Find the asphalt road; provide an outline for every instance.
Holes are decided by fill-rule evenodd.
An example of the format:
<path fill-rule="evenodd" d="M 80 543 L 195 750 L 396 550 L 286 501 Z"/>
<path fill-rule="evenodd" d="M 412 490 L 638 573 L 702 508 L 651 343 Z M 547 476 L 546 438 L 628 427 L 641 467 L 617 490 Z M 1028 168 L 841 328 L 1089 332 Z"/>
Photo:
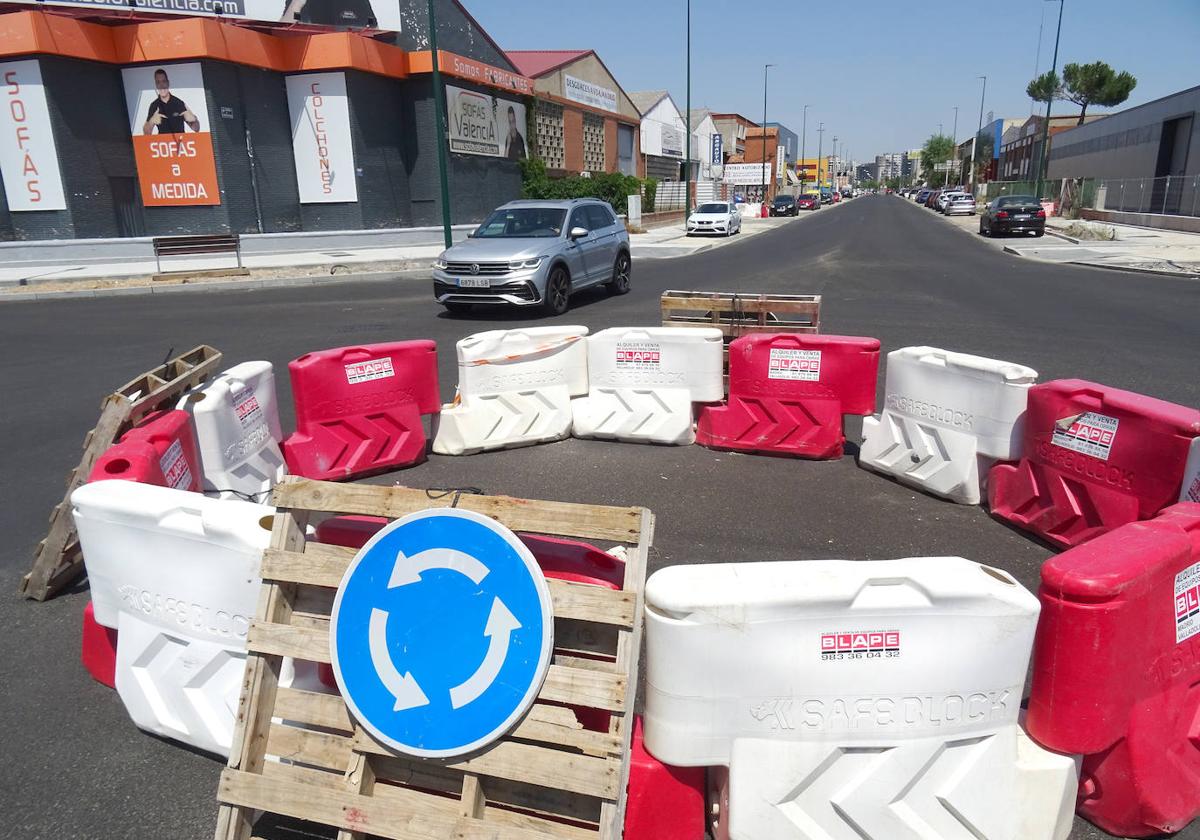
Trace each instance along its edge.
<path fill-rule="evenodd" d="M 282 372 L 288 360 L 315 348 L 407 338 L 434 338 L 442 348 L 440 370 L 443 397 L 454 395 L 454 342 L 473 331 L 533 323 L 523 312 L 451 318 L 431 302 L 428 282 L 407 277 L 391 282 L 353 282 L 325 287 L 0 304 L 0 382 L 4 383 L 0 427 L 7 466 L 0 512 L 0 627 L 1 733 L 0 788 L 9 835 L 32 838 L 209 838 L 215 823 L 215 789 L 221 762 L 140 733 L 129 723 L 115 693 L 92 682 L 78 662 L 80 616 L 87 599 L 86 583 L 47 603 L 20 600 L 14 593 L 72 465 L 104 392 L 177 351 L 205 342 L 222 349 L 228 362 L 267 358 Z M 600 293 L 583 296 L 563 321 L 592 327 L 657 324 L 659 293 L 666 288 L 823 294 L 823 332 L 881 338 L 885 351 L 925 343 L 1031 365 L 1044 378 L 1083 377 L 1186 404 L 1200 404 L 1200 283 L 1032 262 L 999 252 L 897 197 L 865 197 L 738 243 L 682 259 L 636 263 L 633 293 L 613 300 Z M 659 523 L 650 568 L 680 563 L 829 558 L 871 559 L 954 554 L 1007 569 L 1032 589 L 1048 549 L 991 520 L 981 508 L 959 506 L 923 496 L 855 467 L 852 452 L 838 462 L 811 462 L 718 453 L 698 447 L 674 448 L 570 440 L 551 445 L 457 459 L 437 456 L 400 477 L 414 486 L 479 486 L 490 492 L 578 502 L 648 505 Z M 1079 821 L 1073 839 L 1105 836 Z M 287 375 L 280 375 L 281 405 L 289 406 Z M 1177 836 L 1200 839 L 1200 824 Z"/>

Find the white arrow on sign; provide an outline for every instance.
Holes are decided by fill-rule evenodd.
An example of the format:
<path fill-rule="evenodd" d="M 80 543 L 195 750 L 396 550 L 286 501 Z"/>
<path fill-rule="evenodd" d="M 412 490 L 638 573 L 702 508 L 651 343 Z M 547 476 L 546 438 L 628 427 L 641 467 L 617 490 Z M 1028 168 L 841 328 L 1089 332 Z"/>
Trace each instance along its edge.
<path fill-rule="evenodd" d="M 387 588 L 394 588 L 419 582 L 421 573 L 433 569 L 448 569 L 464 575 L 478 586 L 490 571 L 484 564 L 474 557 L 458 550 L 446 548 L 434 548 L 419 552 L 411 556 L 407 556 L 402 552 L 398 552 Z"/>
<path fill-rule="evenodd" d="M 507 656 L 511 632 L 523 626 L 497 596 L 494 600 L 483 634 L 490 638 L 489 646 L 483 661 L 474 674 L 461 684 L 450 689 L 450 697 L 453 708 L 457 709 L 475 700 L 491 686 L 502 668 Z"/>
<path fill-rule="evenodd" d="M 388 612 L 373 607 L 369 622 L 369 647 L 372 663 L 382 683 L 395 699 L 393 711 L 399 711 L 429 705 L 429 700 L 411 673 L 401 674 L 395 666 L 389 653 L 386 636 L 386 626 Z"/>

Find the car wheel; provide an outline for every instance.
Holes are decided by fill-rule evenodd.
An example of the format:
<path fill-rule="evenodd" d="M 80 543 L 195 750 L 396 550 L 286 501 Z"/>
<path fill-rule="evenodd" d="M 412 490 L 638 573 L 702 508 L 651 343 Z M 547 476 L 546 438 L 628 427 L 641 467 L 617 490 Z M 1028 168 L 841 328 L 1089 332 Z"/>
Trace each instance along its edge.
<path fill-rule="evenodd" d="M 627 253 L 622 252 L 618 256 L 614 264 L 612 279 L 605 285 L 611 295 L 622 295 L 628 293 L 631 287 L 631 259 Z"/>
<path fill-rule="evenodd" d="M 442 304 L 450 314 L 459 315 L 467 314 L 472 309 L 472 304 L 457 302 L 450 302 Z"/>
<path fill-rule="evenodd" d="M 988 237 L 990 236 L 990 231 L 986 228 L 982 219 L 981 218 L 979 226 L 979 233 L 981 236 Z"/>
<path fill-rule="evenodd" d="M 550 315 L 562 315 L 569 309 L 570 285 L 570 279 L 565 269 L 561 265 L 552 269 L 547 281 L 543 304 L 544 311 Z"/>
<path fill-rule="evenodd" d="M 1041 237 L 1045 234 L 1043 230 L 1038 230 L 1034 232 L 1034 236 L 1037 237 Z"/>

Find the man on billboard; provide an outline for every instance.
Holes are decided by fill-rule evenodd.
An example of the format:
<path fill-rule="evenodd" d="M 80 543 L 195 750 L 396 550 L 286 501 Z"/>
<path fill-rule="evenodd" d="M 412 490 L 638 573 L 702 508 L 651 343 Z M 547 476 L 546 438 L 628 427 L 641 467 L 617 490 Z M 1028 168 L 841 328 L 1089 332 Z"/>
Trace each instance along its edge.
<path fill-rule="evenodd" d="M 508 124 L 508 133 L 506 139 L 505 158 L 512 160 L 520 160 L 526 158 L 527 154 L 525 140 L 519 129 L 515 109 L 510 105 L 507 110 Z"/>
<path fill-rule="evenodd" d="M 160 68 L 154 72 L 154 83 L 157 96 L 150 105 L 143 128 L 143 135 L 151 135 L 157 130 L 157 134 L 185 134 L 185 125 L 195 132 L 201 131 L 199 120 L 183 101 L 171 93 L 168 75 L 164 69 Z"/>

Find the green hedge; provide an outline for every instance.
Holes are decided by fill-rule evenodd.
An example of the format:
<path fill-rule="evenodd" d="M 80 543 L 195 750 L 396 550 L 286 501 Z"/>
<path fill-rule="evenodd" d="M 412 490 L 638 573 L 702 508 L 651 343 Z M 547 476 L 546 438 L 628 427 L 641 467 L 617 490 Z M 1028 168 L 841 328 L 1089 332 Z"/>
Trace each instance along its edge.
<path fill-rule="evenodd" d="M 657 182 L 648 178 L 645 183 L 637 177 L 616 173 L 595 173 L 591 177 L 573 176 L 562 178 L 552 178 L 548 176 L 544 162 L 536 157 L 522 161 L 523 186 L 522 197 L 533 199 L 549 199 L 598 198 L 606 201 L 619 213 L 627 213 L 627 195 L 642 194 L 645 186 L 644 212 L 652 212 Z"/>

